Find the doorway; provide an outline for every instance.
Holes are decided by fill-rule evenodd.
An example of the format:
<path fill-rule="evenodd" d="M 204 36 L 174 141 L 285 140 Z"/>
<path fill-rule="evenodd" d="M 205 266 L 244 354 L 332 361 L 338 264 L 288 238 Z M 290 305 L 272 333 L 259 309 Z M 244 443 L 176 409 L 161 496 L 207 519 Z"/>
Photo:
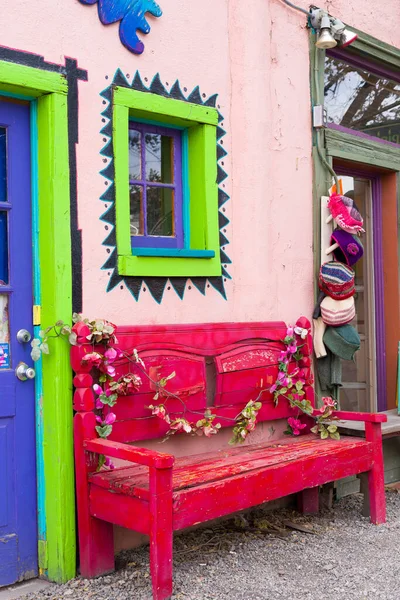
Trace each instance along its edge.
<path fill-rule="evenodd" d="M 382 250 L 381 227 L 381 198 L 379 177 L 370 177 L 366 174 L 346 168 L 338 173 L 343 185 L 343 193 L 353 199 L 364 220 L 365 232 L 361 239 L 364 250 L 363 257 L 354 265 L 355 277 L 355 300 L 356 316 L 351 324 L 358 332 L 360 339 L 360 349 L 355 355 L 354 361 L 343 361 L 342 372 L 342 387 L 340 391 L 340 409 L 361 412 L 372 412 L 385 409 L 386 391 L 385 338 L 383 279 L 381 262 Z"/>
<path fill-rule="evenodd" d="M 32 248 L 31 205 L 30 107 L 28 102 L 1 99 L 0 104 L 0 399 L 0 479 L 1 483 L 0 508 L 0 585 L 6 585 L 36 576 L 38 572 L 37 546 L 38 542 L 37 527 L 36 453 L 35 434 L 35 395 L 32 364 L 29 341 L 32 334 Z"/>

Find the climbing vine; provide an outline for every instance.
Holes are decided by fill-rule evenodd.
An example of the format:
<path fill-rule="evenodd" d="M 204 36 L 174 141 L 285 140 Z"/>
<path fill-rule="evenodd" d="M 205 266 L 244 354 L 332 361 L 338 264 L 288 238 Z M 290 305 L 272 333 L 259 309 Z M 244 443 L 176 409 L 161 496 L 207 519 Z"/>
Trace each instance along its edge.
<path fill-rule="evenodd" d="M 96 384 L 94 382 L 96 430 L 99 437 L 106 438 L 110 436 L 116 416 L 112 409 L 117 403 L 119 397 L 132 395 L 140 389 L 143 378 L 147 378 L 155 392 L 153 398 L 155 403 L 148 406 L 149 418 L 156 417 L 162 420 L 168 425 L 167 438 L 178 433 L 184 433 L 209 437 L 218 433 L 221 428 L 217 415 L 210 408 L 198 412 L 199 418 L 190 422 L 186 417 L 186 405 L 180 397 L 167 389 L 168 382 L 176 376 L 175 371 L 156 381 L 149 374 L 143 361 L 135 349 L 129 352 L 123 351 L 117 347 L 116 326 L 107 321 L 83 319 L 80 315 L 73 314 L 73 323 L 83 322 L 88 328 L 87 342 L 92 345 L 93 351 L 86 353 L 82 359 L 82 364 L 90 368 L 95 374 Z M 297 417 L 290 417 L 287 422 L 286 434 L 297 435 L 308 426 L 298 418 L 302 413 L 315 420 L 315 424 L 310 430 L 324 439 L 328 438 L 339 439 L 338 427 L 332 422 L 335 418 L 332 412 L 336 409 L 335 401 L 329 397 L 322 398 L 322 407 L 318 410 L 314 409 L 310 401 L 306 397 L 305 389 L 312 384 L 308 368 L 301 368 L 303 359 L 302 350 L 304 341 L 309 333 L 307 329 L 289 327 L 283 342 L 286 348 L 280 352 L 277 379 L 270 388 L 260 390 L 258 396 L 252 400 L 232 419 L 233 433 L 230 444 L 243 443 L 256 426 L 259 412 L 262 407 L 261 397 L 266 392 L 273 394 L 275 406 L 284 399 L 292 408 L 297 410 Z M 76 345 L 77 337 L 71 326 L 58 320 L 55 324 L 39 332 L 39 337 L 32 340 L 31 356 L 34 361 L 39 360 L 42 354 L 49 354 L 48 342 L 50 338 L 66 338 L 71 345 Z M 178 400 L 182 405 L 182 412 L 177 416 L 172 417 L 168 410 L 168 401 L 172 399 Z M 130 363 L 136 371 L 117 377 L 117 367 L 122 361 Z M 103 466 L 114 468 L 112 463 L 106 456 L 100 456 L 98 469 Z"/>

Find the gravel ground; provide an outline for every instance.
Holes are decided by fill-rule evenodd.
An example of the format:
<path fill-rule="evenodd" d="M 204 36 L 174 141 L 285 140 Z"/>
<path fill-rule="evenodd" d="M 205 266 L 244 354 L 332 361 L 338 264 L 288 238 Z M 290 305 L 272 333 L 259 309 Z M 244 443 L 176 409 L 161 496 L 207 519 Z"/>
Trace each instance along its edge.
<path fill-rule="evenodd" d="M 306 517 L 288 509 L 269 512 L 258 510 L 243 518 L 232 519 L 205 529 L 198 530 L 176 536 L 174 543 L 174 600 L 321 600 L 358 600 L 371 599 L 400 600 L 400 493 L 387 491 L 388 524 L 378 526 L 369 525 L 369 520 L 361 516 L 362 495 L 349 496 L 335 504 L 334 509 L 322 511 L 318 516 Z M 36 594 L 20 597 L 26 600 L 83 600 L 151 600 L 151 585 L 149 573 L 148 547 L 120 554 L 117 559 L 117 570 L 115 574 L 92 580 L 78 578 L 64 585 L 56 586 Z M 292 526 L 304 528 L 311 532 L 302 532 Z M 245 526 L 247 531 L 239 530 Z"/>

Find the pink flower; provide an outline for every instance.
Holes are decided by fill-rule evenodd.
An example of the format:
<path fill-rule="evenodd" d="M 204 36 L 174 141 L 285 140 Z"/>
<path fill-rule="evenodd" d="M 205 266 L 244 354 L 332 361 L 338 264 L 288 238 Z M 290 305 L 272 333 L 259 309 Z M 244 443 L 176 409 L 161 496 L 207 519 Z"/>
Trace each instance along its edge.
<path fill-rule="evenodd" d="M 96 398 L 95 404 L 95 408 L 98 409 L 102 409 L 104 405 L 103 404 L 100 400 L 99 398 Z"/>
<path fill-rule="evenodd" d="M 94 392 L 98 395 L 102 394 L 103 392 L 103 390 L 101 386 L 97 384 L 94 384 L 93 387 Z"/>
<path fill-rule="evenodd" d="M 287 362 L 288 360 L 287 353 L 286 349 L 285 351 L 281 351 L 279 357 L 279 362 Z"/>
<path fill-rule="evenodd" d="M 286 335 L 289 337 L 293 337 L 294 333 L 294 328 L 290 326 L 287 329 Z"/>
<path fill-rule="evenodd" d="M 326 409 L 335 409 L 336 405 L 336 402 L 330 397 L 323 397 L 322 400 L 323 404 L 320 409 L 319 409 L 321 413 L 324 413 Z"/>
<path fill-rule="evenodd" d="M 105 371 L 110 377 L 114 377 L 116 372 L 114 367 L 109 365 L 105 365 Z"/>
<path fill-rule="evenodd" d="M 94 366 L 99 367 L 101 363 L 103 358 L 100 354 L 96 352 L 86 354 L 82 359 L 82 364 L 87 364 L 91 366 Z"/>
<path fill-rule="evenodd" d="M 96 421 L 97 422 L 101 424 L 102 422 L 102 420 L 100 416 L 97 416 L 95 417 Z"/>
<path fill-rule="evenodd" d="M 122 352 L 118 349 L 112 348 L 110 348 L 106 350 L 105 355 L 106 358 L 109 363 L 112 363 L 122 355 Z"/>
<path fill-rule="evenodd" d="M 289 417 L 287 421 L 289 426 L 291 427 L 293 435 L 299 435 L 301 430 L 305 428 L 307 424 L 302 424 L 300 420 L 292 417 Z"/>
<path fill-rule="evenodd" d="M 110 412 L 111 413 L 108 413 L 104 421 L 104 422 L 106 425 L 110 425 L 115 422 L 116 418 L 116 416 L 115 414 Z"/>
<path fill-rule="evenodd" d="M 289 345 L 288 346 L 288 352 L 291 354 L 295 354 L 297 350 L 297 346 L 295 342 L 294 342 Z"/>
<path fill-rule="evenodd" d="M 271 386 L 269 391 L 271 392 L 269 393 L 273 393 L 275 392 L 277 388 L 277 384 L 276 383 Z"/>
<path fill-rule="evenodd" d="M 104 465 L 108 467 L 112 470 L 116 469 L 115 468 L 115 465 L 113 463 L 108 456 L 107 458 L 106 456 L 105 460 Z"/>

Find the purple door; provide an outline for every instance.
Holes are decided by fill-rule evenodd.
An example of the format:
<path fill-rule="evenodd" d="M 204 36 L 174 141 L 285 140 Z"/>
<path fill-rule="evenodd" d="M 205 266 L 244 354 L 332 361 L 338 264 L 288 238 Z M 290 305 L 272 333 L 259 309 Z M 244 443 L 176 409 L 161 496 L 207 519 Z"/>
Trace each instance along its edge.
<path fill-rule="evenodd" d="M 32 333 L 32 249 L 31 216 L 30 129 L 30 111 L 28 103 L 9 101 L 5 99 L 0 101 L 0 586 L 37 576 L 37 537 L 34 381 L 27 376 L 33 377 L 35 373 L 26 369 L 32 366 L 29 342 L 25 341 L 28 335 L 21 330 Z M 18 367 L 21 380 L 15 374 Z"/>

